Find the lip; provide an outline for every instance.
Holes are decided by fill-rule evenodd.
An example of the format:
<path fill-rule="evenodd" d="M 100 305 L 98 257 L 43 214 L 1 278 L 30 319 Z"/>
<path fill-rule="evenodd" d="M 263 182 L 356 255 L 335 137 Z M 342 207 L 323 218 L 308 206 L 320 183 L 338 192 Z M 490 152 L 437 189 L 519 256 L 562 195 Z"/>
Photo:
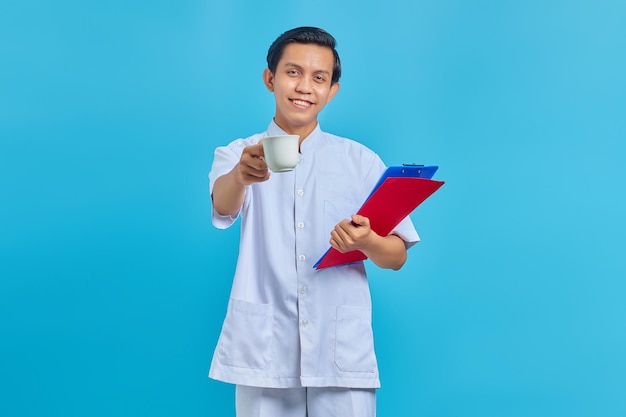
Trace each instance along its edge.
<path fill-rule="evenodd" d="M 293 98 L 289 99 L 292 104 L 298 108 L 303 109 L 305 109 L 309 108 L 315 104 L 315 103 L 312 102 L 308 100 Z"/>

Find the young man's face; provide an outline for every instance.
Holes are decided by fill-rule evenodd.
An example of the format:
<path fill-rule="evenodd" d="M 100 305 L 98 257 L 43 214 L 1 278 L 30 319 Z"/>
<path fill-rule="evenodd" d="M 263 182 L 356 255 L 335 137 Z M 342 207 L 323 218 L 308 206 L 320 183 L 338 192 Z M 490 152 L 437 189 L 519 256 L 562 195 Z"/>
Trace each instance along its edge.
<path fill-rule="evenodd" d="M 302 140 L 315 129 L 317 122 L 317 116 L 327 103 L 331 101 L 339 88 L 339 82 L 331 85 L 334 63 L 334 55 L 331 49 L 314 44 L 291 43 L 286 46 L 274 74 L 268 68 L 264 72 L 263 76 L 267 89 L 275 94 L 276 108 L 275 123 L 289 134 L 298 134 Z"/>

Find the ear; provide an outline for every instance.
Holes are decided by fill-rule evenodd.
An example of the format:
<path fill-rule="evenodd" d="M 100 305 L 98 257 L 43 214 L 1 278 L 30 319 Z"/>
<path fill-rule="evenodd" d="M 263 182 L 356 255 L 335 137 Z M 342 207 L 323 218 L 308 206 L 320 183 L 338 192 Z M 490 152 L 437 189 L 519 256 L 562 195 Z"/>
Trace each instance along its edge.
<path fill-rule="evenodd" d="M 335 82 L 330 88 L 329 97 L 328 95 L 327 103 L 330 103 L 339 90 L 340 86 L 339 82 Z"/>
<path fill-rule="evenodd" d="M 265 85 L 268 90 L 268 91 L 273 92 L 274 90 L 274 75 L 270 70 L 269 68 L 266 68 L 263 73 L 263 80 Z"/>

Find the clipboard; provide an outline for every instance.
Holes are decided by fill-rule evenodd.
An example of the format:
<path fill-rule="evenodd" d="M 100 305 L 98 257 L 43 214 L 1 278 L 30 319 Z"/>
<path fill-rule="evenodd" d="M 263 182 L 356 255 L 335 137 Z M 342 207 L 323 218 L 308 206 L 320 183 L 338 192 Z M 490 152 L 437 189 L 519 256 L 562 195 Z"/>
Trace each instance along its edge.
<path fill-rule="evenodd" d="M 381 236 L 386 236 L 406 217 L 425 200 L 442 186 L 444 182 L 430 179 L 438 168 L 437 166 L 423 166 L 410 164 L 399 166 L 389 167 L 383 174 L 362 206 L 356 213 L 369 218 L 371 229 Z M 318 270 L 329 267 L 366 260 L 367 256 L 358 250 L 342 253 L 331 247 L 326 252 L 312 267 Z"/>
<path fill-rule="evenodd" d="M 366 200 L 370 198 L 372 194 L 376 191 L 385 180 L 390 177 L 405 177 L 424 178 L 431 179 L 434 174 L 437 170 L 439 166 L 429 166 L 413 164 L 404 164 L 400 166 L 391 166 L 387 168 L 377 183 L 373 188 L 370 194 Z"/>

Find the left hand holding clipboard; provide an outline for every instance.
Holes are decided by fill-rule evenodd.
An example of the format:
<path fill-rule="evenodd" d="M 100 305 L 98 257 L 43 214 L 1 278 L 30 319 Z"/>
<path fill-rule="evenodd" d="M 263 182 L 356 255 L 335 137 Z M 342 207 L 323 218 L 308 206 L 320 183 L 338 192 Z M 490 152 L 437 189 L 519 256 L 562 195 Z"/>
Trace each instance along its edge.
<path fill-rule="evenodd" d="M 371 234 L 374 233 L 370 227 L 370 222 L 368 218 L 360 215 L 355 214 L 351 216 L 351 220 L 344 220 L 337 224 L 331 233 L 330 246 L 342 253 L 348 252 L 354 250 L 359 250 L 363 249 L 371 238 Z"/>

